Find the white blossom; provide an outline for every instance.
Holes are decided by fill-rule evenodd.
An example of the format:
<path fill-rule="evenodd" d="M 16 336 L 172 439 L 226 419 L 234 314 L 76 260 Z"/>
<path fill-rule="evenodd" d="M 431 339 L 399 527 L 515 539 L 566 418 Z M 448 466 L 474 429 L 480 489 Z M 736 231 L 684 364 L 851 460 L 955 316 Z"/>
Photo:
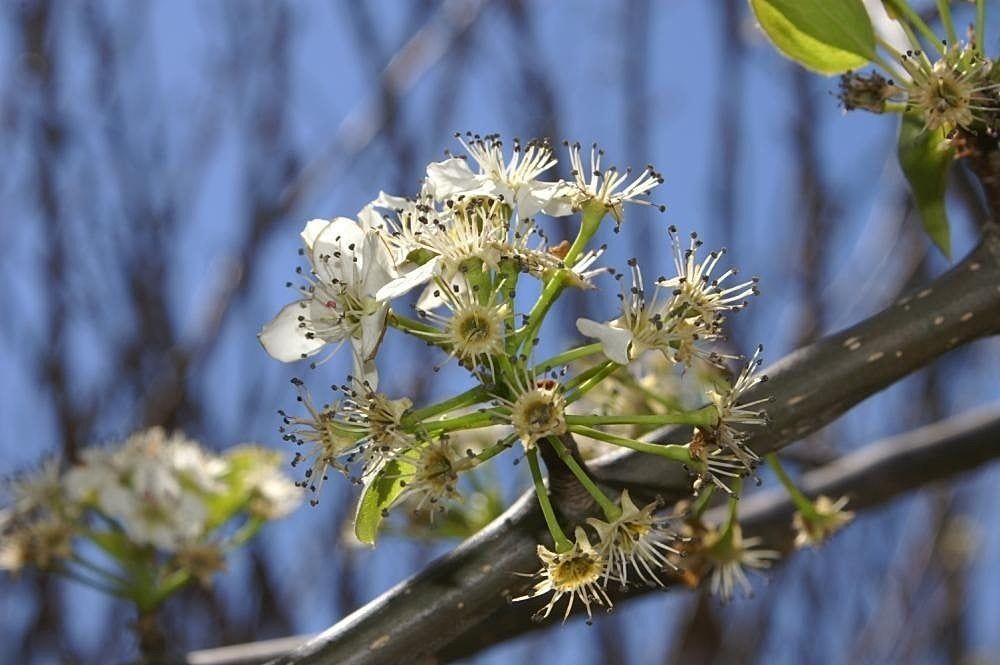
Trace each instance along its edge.
<path fill-rule="evenodd" d="M 339 344 L 349 340 L 354 350 L 356 374 L 364 373 L 364 363 L 374 357 L 385 331 L 388 304 L 376 298 L 376 293 L 397 275 L 381 233 L 374 230 L 366 232 L 355 221 L 342 217 L 329 221 L 316 219 L 307 223 L 301 234 L 311 267 L 306 286 L 300 289 L 303 298 L 285 306 L 273 320 L 265 326 L 259 335 L 260 342 L 271 356 L 286 363 L 314 355 L 329 343 Z"/>
<path fill-rule="evenodd" d="M 591 544 L 583 528 L 577 527 L 575 534 L 575 541 L 570 550 L 560 553 L 554 552 L 541 545 L 537 546 L 537 554 L 543 565 L 537 574 L 539 580 L 529 593 L 512 600 L 517 602 L 551 594 L 550 600 L 537 614 L 542 618 L 547 618 L 553 609 L 565 596 L 568 600 L 563 619 L 567 619 L 577 601 L 584 605 L 590 619 L 593 605 L 611 607 L 612 603 L 605 590 L 602 582 L 605 566 L 604 558 Z"/>
<path fill-rule="evenodd" d="M 538 177 L 557 163 L 547 142 L 531 141 L 523 145 L 515 138 L 510 159 L 504 156 L 503 143 L 498 134 L 483 136 L 469 134 L 464 138 L 460 135 L 455 135 L 478 166 L 478 172 L 473 172 L 465 158 L 452 157 L 441 162 L 433 163 L 427 167 L 427 187 L 439 201 L 461 198 L 486 197 L 508 203 L 521 217 L 531 217 L 540 212 L 553 216 L 563 216 L 572 213 L 572 206 L 562 183 L 539 181 Z"/>
<path fill-rule="evenodd" d="M 602 170 L 603 151 L 593 143 L 590 154 L 589 168 L 584 167 L 579 143 L 570 144 L 563 142 L 569 148 L 570 160 L 574 182 L 569 184 L 564 191 L 570 195 L 574 208 L 579 209 L 591 203 L 602 205 L 620 225 L 624 216 L 623 207 L 625 203 L 653 205 L 646 197 L 651 190 L 663 183 L 663 178 L 652 166 L 648 166 L 635 178 L 628 182 L 632 175 L 631 168 L 620 173 L 614 165 Z"/>

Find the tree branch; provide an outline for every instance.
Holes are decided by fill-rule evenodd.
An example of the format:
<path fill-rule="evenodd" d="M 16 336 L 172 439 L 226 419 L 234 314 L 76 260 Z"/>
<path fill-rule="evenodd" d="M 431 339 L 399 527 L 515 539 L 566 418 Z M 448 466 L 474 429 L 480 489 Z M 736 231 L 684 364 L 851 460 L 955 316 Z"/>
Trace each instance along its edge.
<path fill-rule="evenodd" d="M 750 445 L 761 454 L 775 450 L 822 427 L 857 403 L 955 347 L 1000 330 L 1000 241 L 994 225 L 988 225 L 982 242 L 968 257 L 938 279 L 857 325 L 794 352 L 767 371 L 772 380 L 757 387 L 774 398 L 770 425 L 754 434 Z M 525 495 L 491 525 L 413 577 L 366 605 L 277 663 L 349 663 L 362 664 L 396 662 L 443 651 L 496 613 L 498 605 L 526 584 L 511 573 L 536 569 L 535 547 L 545 536 L 541 519 L 531 495 Z M 594 469 L 606 483 L 688 492 L 688 479 L 676 466 L 624 452 L 605 459 Z M 530 615 L 529 608 L 519 607 L 516 612 Z"/>
<path fill-rule="evenodd" d="M 798 482 L 800 489 L 812 499 L 823 494 L 833 498 L 846 495 L 851 499 L 847 508 L 857 511 L 880 506 L 903 493 L 975 468 L 1000 456 L 1000 403 L 872 444 L 803 476 Z M 761 536 L 769 549 L 777 549 L 787 553 L 793 549 L 794 534 L 791 523 L 795 508 L 784 491 L 778 488 L 749 496 L 740 503 L 740 520 L 745 536 Z M 533 630 L 544 629 L 551 626 L 531 622 L 531 608 L 507 606 L 499 609 L 477 627 L 454 640 L 437 655 L 445 662 L 466 657 L 490 646 Z M 721 506 L 710 511 L 705 518 L 709 524 L 720 524 L 725 520 L 727 507 Z M 616 603 L 658 590 L 643 587 L 615 596 Z"/>
<path fill-rule="evenodd" d="M 875 443 L 803 476 L 798 485 L 808 495 L 849 496 L 852 511 L 877 507 L 906 492 L 963 473 L 1000 456 L 1000 405 L 995 405 Z M 532 622 L 527 606 L 507 606 L 496 609 L 486 622 L 480 622 L 442 648 L 436 656 L 445 661 L 461 658 L 528 631 L 546 627 Z M 790 526 L 794 507 L 782 490 L 776 489 L 749 496 L 741 506 L 741 522 L 747 536 L 762 536 L 769 547 L 789 551 L 793 536 Z M 280 658 L 276 663 L 391 663 L 402 657 L 395 651 L 380 653 L 372 641 L 352 657 L 347 649 L 351 631 L 339 624 L 292 654 Z M 191 665 L 248 665 L 286 654 L 290 648 L 301 645 L 307 638 L 297 637 L 192 652 L 187 659 Z M 406 588 L 417 588 L 417 580 L 448 585 L 447 576 L 433 577 L 424 573 L 392 590 L 376 601 L 384 608 L 386 603 L 411 602 L 399 597 Z M 488 531 L 503 531 L 506 518 L 520 526 L 530 522 L 534 504 L 523 499 Z M 468 550 L 478 547 L 471 541 L 445 557 L 444 561 L 468 560 Z M 354 626 L 377 614 L 365 608 L 344 622 Z M 724 519 L 725 506 L 708 513 L 705 520 L 717 524 Z M 647 589 L 638 589 L 616 601 L 651 591 Z M 433 640 L 434 628 L 425 626 L 427 642 Z M 390 620 L 404 616 L 394 608 Z M 503 549 L 496 551 L 497 559 L 503 558 Z M 423 595 L 420 589 L 408 595 Z"/>

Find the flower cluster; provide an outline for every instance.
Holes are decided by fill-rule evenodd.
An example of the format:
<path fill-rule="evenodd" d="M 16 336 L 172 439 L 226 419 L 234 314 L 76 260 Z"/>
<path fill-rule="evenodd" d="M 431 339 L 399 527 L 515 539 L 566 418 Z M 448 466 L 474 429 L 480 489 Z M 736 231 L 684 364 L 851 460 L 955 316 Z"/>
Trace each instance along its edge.
<path fill-rule="evenodd" d="M 233 447 L 223 457 L 212 453 L 180 434 L 168 434 L 157 427 L 132 436 L 119 447 L 87 447 L 80 463 L 61 471 L 58 462 L 51 459 L 36 472 L 10 482 L 11 505 L 0 514 L 0 531 L 3 535 L 0 567 L 15 572 L 30 566 L 68 576 L 114 594 L 134 600 L 142 608 L 152 607 L 193 578 L 207 583 L 213 573 L 223 568 L 226 553 L 257 532 L 264 523 L 290 513 L 301 501 L 301 490 L 281 471 L 279 454 L 251 445 Z M 100 559 L 93 558 L 94 550 L 104 553 Z"/>
<path fill-rule="evenodd" d="M 879 113 L 890 111 L 915 114 L 922 118 L 925 129 L 933 131 L 943 128 L 945 135 L 959 129 L 973 134 L 994 132 L 1000 128 L 1000 73 L 993 60 L 982 52 L 981 32 L 971 28 L 966 40 L 960 41 L 955 33 L 947 6 L 939 6 L 948 32 L 947 39 L 937 37 L 918 14 L 909 11 L 892 18 L 878 8 L 869 6 L 881 47 L 888 53 L 888 60 L 877 56 L 876 63 L 884 70 L 864 73 L 850 72 L 841 77 L 840 98 L 845 110 L 863 109 Z M 914 29 L 927 39 L 931 50 L 925 50 Z"/>
<path fill-rule="evenodd" d="M 572 179 L 545 179 L 557 159 L 548 140 L 513 141 L 508 148 L 498 135 L 457 137 L 466 154 L 429 164 L 419 192 L 409 198 L 381 192 L 352 219 L 310 220 L 301 233 L 305 260 L 296 297 L 259 334 L 266 352 L 285 362 L 332 354 L 345 343 L 351 348 L 352 373 L 327 400 L 314 399 L 300 379 L 294 379 L 302 412 L 281 412 L 283 437 L 299 447 L 293 464 L 305 468 L 301 482 L 317 498 L 332 470 L 363 485 L 354 527 L 359 540 L 370 543 L 389 508 L 404 500 L 417 510 L 442 509 L 461 497 L 462 476 L 520 442 L 556 549 L 540 544 L 541 580 L 527 597 L 553 593 L 544 615 L 563 597 L 586 607 L 609 605 L 608 584 L 659 584 L 680 555 L 653 502 L 640 509 L 625 492 L 614 502 L 592 481 L 575 445 L 578 438 L 659 456 L 695 474 L 694 487 L 729 487 L 754 467 L 758 459 L 749 446 L 748 429 L 765 424 L 758 352 L 730 384 L 719 378 L 734 355 L 719 350 L 726 317 L 744 308 L 757 290 L 757 279 L 736 279 L 737 270 L 724 265 L 726 250 L 704 252 L 696 233 L 684 238 L 673 225 L 668 230 L 673 274 L 656 279 L 649 296 L 638 261 L 629 261 L 630 285 L 620 287 L 619 312 L 607 322 L 580 318 L 576 327 L 589 340 L 543 360 L 534 356 L 547 319 L 568 289 L 599 293 L 600 275 L 624 275 L 599 263 L 606 248 L 595 241 L 605 217 L 620 227 L 628 204 L 650 205 L 649 194 L 663 179 L 651 166 L 637 174 L 608 165 L 603 151 L 593 146 L 586 164 L 579 144 L 566 144 Z M 433 404 L 415 404 L 407 396 L 389 396 L 380 390 L 380 350 L 391 329 L 439 349 L 434 371 L 453 361 L 469 373 L 473 387 Z M 602 507 L 603 515 L 575 528 L 573 542 L 562 532 L 544 485 L 539 458 L 553 452 Z M 644 399 L 613 409 L 596 407 L 594 398 L 650 362 L 651 354 L 659 356 L 657 371 L 691 378 L 682 400 Z M 669 423 L 694 427 L 690 441 L 670 445 L 641 441 L 642 433 Z M 550 239 L 545 218 L 578 216 L 573 237 Z M 469 432 L 494 432 L 494 443 L 472 449 L 461 446 Z"/>
<path fill-rule="evenodd" d="M 591 518 L 586 520 L 597 536 L 596 545 L 592 545 L 585 527 L 576 527 L 574 542 L 556 553 L 542 545 L 538 545 L 538 555 L 543 565 L 538 574 L 539 580 L 529 594 L 515 599 L 519 601 L 552 594 L 537 616 L 547 618 L 556 604 L 567 597 L 564 619 L 570 615 L 576 601 L 584 606 L 589 618 L 593 606 L 607 606 L 610 610 L 612 604 L 607 588 L 610 581 L 624 588 L 636 580 L 651 586 L 663 586 L 663 573 L 679 570 L 677 561 L 682 552 L 672 545 L 680 538 L 668 529 L 664 520 L 654 513 L 661 505 L 655 501 L 639 509 L 625 490 L 621 495 L 616 516 L 605 520 Z"/>

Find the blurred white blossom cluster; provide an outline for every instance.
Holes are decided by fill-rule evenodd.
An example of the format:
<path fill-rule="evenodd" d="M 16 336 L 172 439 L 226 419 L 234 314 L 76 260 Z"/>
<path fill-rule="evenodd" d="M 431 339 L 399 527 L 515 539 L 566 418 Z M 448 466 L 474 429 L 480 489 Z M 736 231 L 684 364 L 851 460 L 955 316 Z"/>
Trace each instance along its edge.
<path fill-rule="evenodd" d="M 10 482 L 11 503 L 0 515 L 0 568 L 15 572 L 30 566 L 63 575 L 136 602 L 142 611 L 153 607 L 194 578 L 208 584 L 212 574 L 224 568 L 226 554 L 243 543 L 267 522 L 288 515 L 301 501 L 302 490 L 281 470 L 281 455 L 254 445 L 237 446 L 218 456 L 178 433 L 168 434 L 158 427 L 134 434 L 120 446 L 94 446 L 83 450 L 80 463 L 61 470 L 57 460 L 49 460 L 37 472 L 25 475 Z"/>
<path fill-rule="evenodd" d="M 381 193 L 354 217 L 307 221 L 300 235 L 307 264 L 299 268 L 295 297 L 259 334 L 267 353 L 286 363 L 311 358 L 314 369 L 343 346 L 350 348 L 353 370 L 326 399 L 316 399 L 301 379 L 294 380 L 301 409 L 283 413 L 282 436 L 299 447 L 293 465 L 303 467 L 301 484 L 317 496 L 333 471 L 363 485 L 354 525 L 359 540 L 373 544 L 379 524 L 392 506 L 404 500 L 421 509 L 437 509 L 461 499 L 460 477 L 520 442 L 555 547 L 538 546 L 543 566 L 533 597 L 552 593 L 543 615 L 562 597 L 589 607 L 609 604 L 608 584 L 659 583 L 678 568 L 675 559 L 692 546 L 669 530 L 656 502 L 640 507 L 625 493 L 608 497 L 578 458 L 577 440 L 660 456 L 688 470 L 694 491 L 707 498 L 717 488 L 726 493 L 760 461 L 747 444 L 750 431 L 766 422 L 759 349 L 731 375 L 726 365 L 741 358 L 721 351 L 726 317 L 742 309 L 757 291 L 757 279 L 738 279 L 723 249 L 705 252 L 696 233 L 684 236 L 671 225 L 664 237 L 669 273 L 648 283 L 637 260 L 629 260 L 625 271 L 599 265 L 606 248 L 594 241 L 605 218 L 619 231 L 626 220 L 627 204 L 651 205 L 648 195 L 663 179 L 652 166 L 635 173 L 609 165 L 602 150 L 566 143 L 571 179 L 545 178 L 558 161 L 548 140 L 504 143 L 498 135 L 458 135 L 465 154 L 429 164 L 420 191 L 411 198 Z M 435 370 L 452 361 L 468 371 L 472 387 L 433 404 L 415 404 L 412 396 L 384 394 L 379 385 L 380 351 L 393 329 L 438 349 Z M 608 320 L 579 319 L 577 326 L 585 341 L 541 360 L 534 353 L 557 302 L 568 290 L 583 290 L 616 303 L 618 312 Z M 544 456 L 549 469 L 573 474 L 600 506 L 604 519 L 576 526 L 571 539 L 563 530 L 544 485 L 539 458 Z M 712 376 L 672 395 L 659 394 L 656 382 L 628 380 L 655 355 L 662 374 Z M 686 441 L 666 445 L 641 440 L 640 434 L 670 424 L 691 426 L 694 434 Z M 601 404 L 623 380 L 645 398 Z M 551 219 L 572 216 L 574 233 L 565 238 L 550 238 Z M 469 433 L 491 431 L 493 443 L 467 447 Z"/>

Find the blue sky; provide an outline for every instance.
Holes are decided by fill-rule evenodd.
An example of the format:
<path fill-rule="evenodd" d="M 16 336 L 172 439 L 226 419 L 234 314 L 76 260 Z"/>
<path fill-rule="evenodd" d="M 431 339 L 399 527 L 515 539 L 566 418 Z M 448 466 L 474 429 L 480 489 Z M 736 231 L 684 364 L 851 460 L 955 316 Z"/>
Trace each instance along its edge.
<path fill-rule="evenodd" d="M 196 179 L 178 244 L 167 248 L 170 321 L 186 337 L 196 337 L 238 240 L 246 231 L 247 148 L 238 129 L 255 85 L 270 85 L 289 98 L 288 135 L 307 167 L 319 163 L 318 176 L 294 211 L 267 240 L 245 300 L 240 301 L 195 380 L 206 414 L 200 435 L 216 446 L 256 439 L 280 447 L 275 410 L 293 403 L 288 377 L 300 375 L 317 388 L 343 379 L 348 360 L 338 357 L 313 372 L 272 362 L 259 347 L 254 334 L 291 296 L 283 284 L 294 275 L 301 224 L 308 218 L 353 214 L 383 189 L 404 195 L 417 186 L 424 165 L 459 147 L 450 137 L 455 130 L 529 137 L 555 122 L 562 138 L 599 143 L 618 166 L 654 164 L 666 179 L 653 198 L 669 207 L 664 216 L 639 208 L 629 210 L 622 235 L 607 234 L 611 266 L 637 255 L 651 274 L 669 269 L 665 225 L 699 231 L 708 246 L 729 245 L 732 262 L 761 279 L 762 294 L 739 318 L 739 351 L 764 341 L 768 361 L 792 351 L 801 314 L 802 270 L 820 270 L 827 333 L 847 326 L 888 304 L 903 272 L 903 223 L 898 212 L 901 178 L 894 160 L 895 119 L 857 113 L 844 115 L 836 103 L 836 80 L 815 77 L 809 82 L 822 175 L 836 206 L 824 264 L 800 266 L 796 259 L 803 235 L 802 212 L 795 207 L 797 176 L 791 125 L 797 102 L 789 64 L 767 47 L 748 19 L 741 28 L 743 58 L 723 63 L 715 4 L 688 0 L 656 5 L 647 26 L 648 50 L 632 73 L 634 36 L 615 3 L 563 1 L 527 3 L 531 30 L 516 27 L 497 6 L 486 7 L 471 33 L 461 72 L 440 63 L 429 68 L 400 100 L 399 125 L 412 142 L 413 158 L 404 163 L 381 138 L 350 158 L 339 136 L 354 139 L 374 88 L 372 71 L 359 55 L 366 46 L 350 36 L 345 2 L 289 4 L 290 55 L 287 79 L 230 85 L 225 32 L 244 22 L 267 35 L 264 3 L 151 2 L 140 34 L 116 34 L 124 45 L 135 39 L 141 59 L 121 95 L 128 122 L 120 131 L 139 140 L 159 122 L 168 144 L 151 158 L 166 160 L 181 177 L 189 169 Z M 820 552 L 799 555 L 778 573 L 777 591 L 727 609 L 734 617 L 773 612 L 767 662 L 795 662 L 784 644 L 808 642 L 805 605 L 817 602 L 784 578 L 827 580 L 831 604 L 815 643 L 820 652 L 859 629 L 879 600 L 873 596 L 918 530 L 927 500 L 912 497 L 860 518 L 852 530 Z M 346 556 L 330 549 L 329 526 L 332 505 L 347 500 L 349 489 L 329 482 L 319 509 L 303 509 L 265 535 L 274 570 L 285 571 L 299 632 L 319 631 L 338 618 L 328 596 L 336 578 L 300 579 L 293 574 L 305 561 Z M 74 101 L 73 94 L 86 95 L 92 63 L 85 54 L 77 8 L 63 6 L 58 37 L 69 59 L 64 113 L 82 128 L 75 165 L 66 166 L 65 187 L 87 188 L 85 161 L 95 159 L 95 206 L 108 224 L 140 224 L 104 193 L 106 170 L 89 134 L 102 124 L 99 111 Z M 16 425 L 0 437 L 1 469 L 29 466 L 58 444 L 50 414 L 36 408 L 35 378 L 15 346 L 0 350 L 0 418 Z M 968 617 L 973 644 L 1000 653 L 995 627 L 1000 608 L 987 590 L 995 587 L 1000 551 L 997 516 L 987 508 L 998 500 L 996 467 L 961 480 L 959 495 L 980 536 Z M 9 302 L 33 302 L 29 284 L 45 283 L 42 268 L 33 259 L 46 235 L 18 186 L 24 147 L 13 143 L 0 197 L 20 228 L 3 232 Z M 845 451 L 922 423 L 907 406 L 922 385 L 912 378 L 863 403 L 828 432 L 827 443 Z M 947 414 L 1000 400 L 995 374 L 1000 348 L 992 339 L 942 361 Z M 649 597 L 617 610 L 616 626 L 627 635 L 632 662 L 659 662 L 668 647 L 660 627 L 690 605 L 686 593 Z M 369 600 L 414 571 L 401 563 L 427 558 L 427 547 L 390 536 L 374 550 L 355 551 L 358 596 Z M 735 103 L 738 144 L 735 217 L 728 228 L 718 217 L 719 101 Z M 365 38 L 389 54 L 413 33 L 419 5 L 387 0 L 371 4 L 376 30 Z M 77 359 L 73 375 L 81 395 L 106 368 L 110 350 L 82 324 L 71 332 Z M 562 662 L 592 662 L 588 626 L 573 624 L 551 631 L 544 646 Z M 412 349 L 390 339 L 381 358 L 385 391 L 403 395 L 413 383 Z M 103 600 L 73 590 L 70 640 L 84 646 L 95 624 L 109 620 Z M 961 257 L 976 239 L 963 209 L 954 204 L 954 253 Z M 510 662 L 543 647 L 535 640 L 501 647 L 474 662 Z M 135 425 L 137 415 L 125 409 L 106 416 L 100 436 L 114 439 Z M 502 481 L 510 497 L 527 485 L 526 470 L 501 460 Z M 208 117 L 214 128 L 199 163 L 186 163 L 180 146 L 195 144 Z M 611 315 L 616 287 L 610 283 L 587 301 L 592 316 Z M 542 349 L 558 350 L 575 339 L 569 320 L 549 330 Z M 244 569 L 239 561 L 221 582 L 234 606 L 240 603 Z M 10 595 L 0 602 L 0 610 L 13 626 L 29 604 Z M 433 391 L 443 395 L 458 390 L 461 373 L 445 371 Z M 11 63 L 17 48 L 6 22 L 0 33 L 0 50 Z M 521 70 L 524 66 L 551 87 L 548 100 Z M 111 2 L 101 5 L 125 17 L 136 6 Z M 110 316 L 115 316 L 116 284 L 107 287 Z M 439 91 L 452 84 L 455 93 L 439 108 Z M 948 263 L 932 252 L 931 270 L 939 273 Z M 8 85 L 14 67 L 0 68 L 0 85 Z M 248 44 L 246 58 L 262 57 Z"/>

